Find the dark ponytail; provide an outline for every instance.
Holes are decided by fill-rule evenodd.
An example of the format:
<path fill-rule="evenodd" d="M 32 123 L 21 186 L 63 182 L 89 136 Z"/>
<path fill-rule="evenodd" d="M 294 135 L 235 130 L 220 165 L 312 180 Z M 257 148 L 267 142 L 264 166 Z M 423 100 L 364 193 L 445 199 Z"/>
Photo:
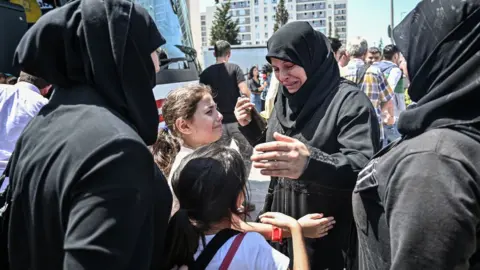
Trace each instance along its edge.
<path fill-rule="evenodd" d="M 232 222 L 232 215 L 242 215 L 237 205 L 240 194 L 248 201 L 247 178 L 244 161 L 236 150 L 213 144 L 199 148 L 183 159 L 171 178 L 173 190 L 180 203 L 180 210 L 173 215 L 169 223 L 165 245 L 165 269 L 169 270 L 176 266 L 187 265 L 192 262 L 200 240 L 205 245 L 205 233 L 211 230 L 217 223 L 228 220 Z"/>
<path fill-rule="evenodd" d="M 164 269 L 169 270 L 177 266 L 187 265 L 194 261 L 194 255 L 198 248 L 200 236 L 203 236 L 195 226 L 191 222 L 188 215 L 188 211 L 184 209 L 180 209 L 172 216 L 169 222 L 165 244 L 166 257 Z"/>
<path fill-rule="evenodd" d="M 163 128 L 158 134 L 157 140 L 154 145 L 151 146 L 151 151 L 154 157 L 154 160 L 157 165 L 168 178 L 172 166 L 176 156 L 180 150 L 181 145 L 177 139 L 169 132 L 168 128 Z"/>

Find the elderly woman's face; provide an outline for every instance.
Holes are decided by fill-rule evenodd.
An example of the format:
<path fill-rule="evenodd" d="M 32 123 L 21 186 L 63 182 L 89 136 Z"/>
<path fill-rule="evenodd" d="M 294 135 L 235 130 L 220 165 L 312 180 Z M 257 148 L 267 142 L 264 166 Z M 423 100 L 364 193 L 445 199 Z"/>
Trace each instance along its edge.
<path fill-rule="evenodd" d="M 289 93 L 293 94 L 297 92 L 300 88 L 307 80 L 307 76 L 305 71 L 302 67 L 289 62 L 274 58 L 271 58 L 271 64 L 277 78 L 282 85 L 286 87 Z"/>

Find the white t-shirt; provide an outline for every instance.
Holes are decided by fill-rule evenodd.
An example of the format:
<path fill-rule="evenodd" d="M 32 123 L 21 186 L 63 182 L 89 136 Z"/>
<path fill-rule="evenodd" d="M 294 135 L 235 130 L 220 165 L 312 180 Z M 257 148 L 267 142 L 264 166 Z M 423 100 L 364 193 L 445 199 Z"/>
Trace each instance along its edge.
<path fill-rule="evenodd" d="M 172 177 L 175 171 L 178 167 L 183 159 L 188 155 L 195 151 L 194 150 L 183 146 L 182 145 L 180 150 L 175 157 L 174 163 L 172 165 L 168 178 L 168 183 L 172 193 L 173 199 L 172 207 L 171 216 L 178 211 L 179 207 L 179 203 L 177 198 L 174 193 L 172 187 L 172 182 L 171 184 Z"/>
<path fill-rule="evenodd" d="M 287 270 L 289 267 L 290 259 L 286 256 L 273 248 L 269 245 L 263 236 L 255 232 L 248 232 L 241 243 L 228 269 L 231 270 L 276 270 L 274 269 L 283 270 Z M 218 270 L 229 250 L 235 238 L 236 237 L 232 237 L 219 249 L 205 270 Z M 196 260 L 204 249 L 204 247 L 200 238 L 200 241 L 199 247 L 194 256 Z M 212 240 L 215 235 L 207 235 L 205 238 L 207 244 Z"/>

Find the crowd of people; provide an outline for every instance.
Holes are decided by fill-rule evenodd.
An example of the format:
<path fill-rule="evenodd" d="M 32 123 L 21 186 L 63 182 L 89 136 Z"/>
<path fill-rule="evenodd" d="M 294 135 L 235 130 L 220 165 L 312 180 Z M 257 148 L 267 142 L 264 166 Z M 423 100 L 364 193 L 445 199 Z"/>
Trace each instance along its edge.
<path fill-rule="evenodd" d="M 239 66 L 228 61 L 232 52 L 228 41 L 215 42 L 216 63 L 202 71 L 199 82 L 170 91 L 161 110 L 166 124 L 158 130 L 158 112 L 152 90 L 160 65 L 157 50 L 165 41 L 147 11 L 129 0 L 75 0 L 42 16 L 27 32 L 16 49 L 14 60 L 22 71 L 15 85 L 0 84 L 0 200 L 0 269 L 168 269 L 328 269 L 332 270 L 411 269 L 478 269 L 480 265 L 479 231 L 480 223 L 480 110 L 474 105 L 480 99 L 480 0 L 422 1 L 393 31 L 395 43 L 382 49 L 372 47 L 361 37 L 350 40 L 345 46 L 313 29 L 308 22 L 294 21 L 283 26 L 269 38 L 263 79 L 257 66 L 250 69 L 247 81 Z M 271 179 L 260 216 L 252 218 L 248 177 L 252 166 Z M 414 105 L 407 108 L 405 98 L 406 88 Z"/>

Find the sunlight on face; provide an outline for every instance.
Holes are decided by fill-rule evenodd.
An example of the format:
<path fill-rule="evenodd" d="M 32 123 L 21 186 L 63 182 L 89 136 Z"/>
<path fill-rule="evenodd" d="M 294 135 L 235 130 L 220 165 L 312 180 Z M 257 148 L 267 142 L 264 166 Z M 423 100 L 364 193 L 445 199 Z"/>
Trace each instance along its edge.
<path fill-rule="evenodd" d="M 222 132 L 222 123 L 223 117 L 221 113 L 217 111 L 217 107 L 211 95 L 207 93 L 199 102 L 190 124 L 192 129 L 192 133 L 189 140 L 193 142 L 191 143 L 200 146 L 206 145 L 216 141 L 221 138 Z"/>

